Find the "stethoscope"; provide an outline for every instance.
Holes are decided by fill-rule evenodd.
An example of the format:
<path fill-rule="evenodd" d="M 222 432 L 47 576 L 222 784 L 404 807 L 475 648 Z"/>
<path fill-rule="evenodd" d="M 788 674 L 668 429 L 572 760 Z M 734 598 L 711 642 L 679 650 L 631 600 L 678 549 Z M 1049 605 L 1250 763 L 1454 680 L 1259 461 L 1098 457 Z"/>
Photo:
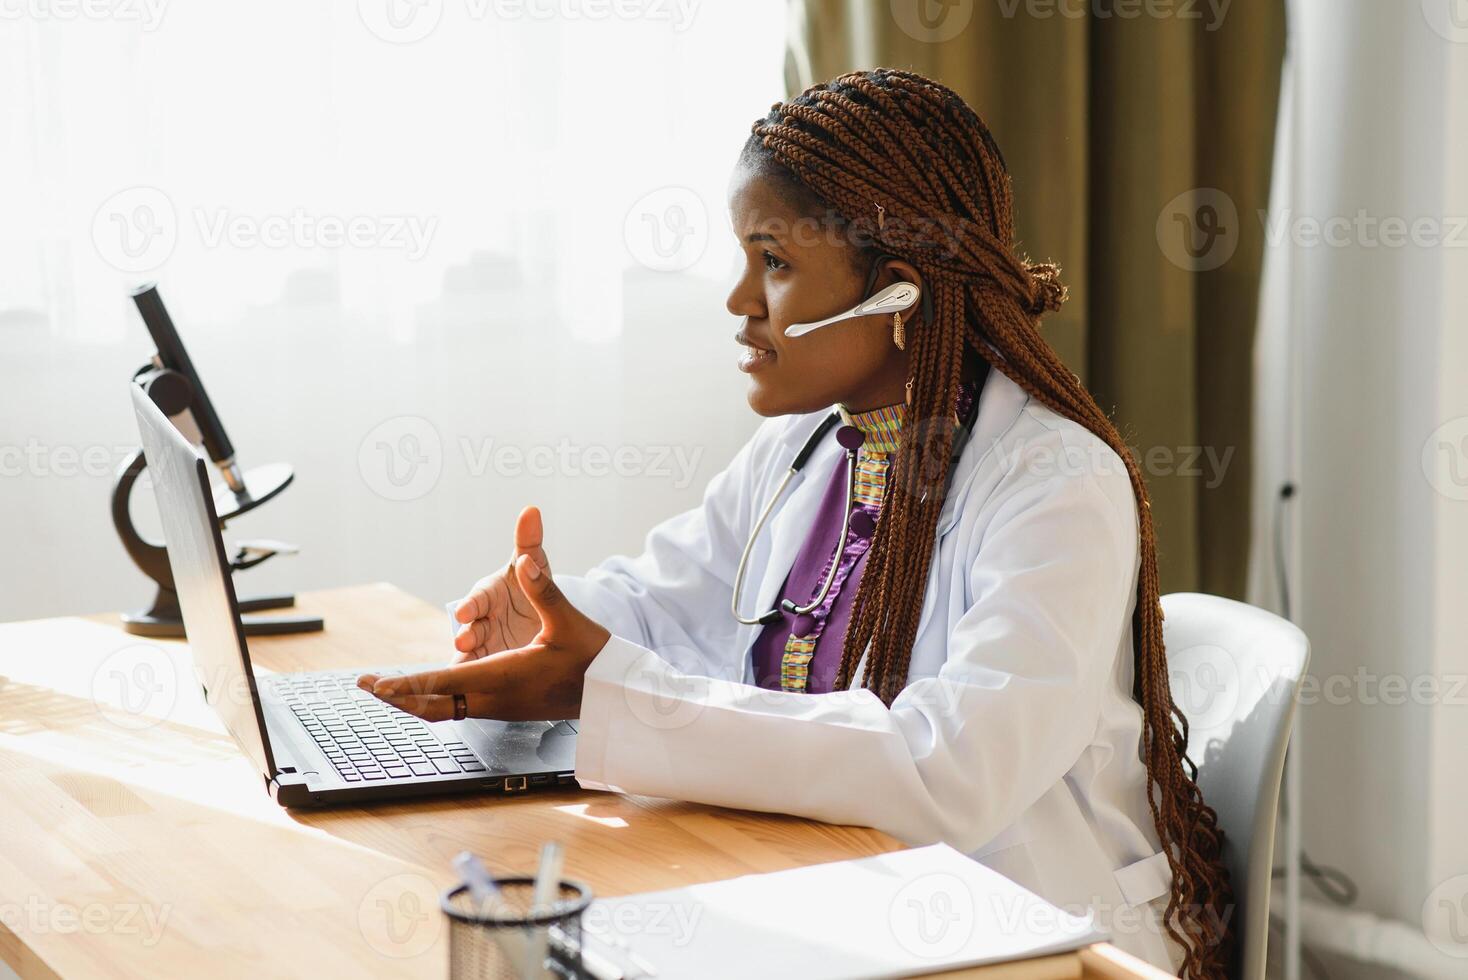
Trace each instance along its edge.
<path fill-rule="evenodd" d="M 804 606 L 784 598 L 778 606 L 750 619 L 739 612 L 749 558 L 761 532 L 787 488 L 804 467 L 824 436 L 843 419 L 839 409 L 821 421 L 794 457 L 790 466 L 757 520 L 744 547 L 736 571 L 730 608 L 735 620 L 744 625 L 766 625 L 786 614 L 800 616 L 815 610 L 824 603 L 832 587 L 840 563 L 833 560 L 818 594 Z M 798 337 L 817 329 L 855 317 L 904 311 L 922 299 L 926 323 L 931 323 L 931 303 L 918 286 L 908 282 L 898 282 L 844 312 L 820 321 L 791 325 L 784 330 L 785 337 Z M 855 505 L 855 479 L 858 450 L 864 441 L 864 434 L 853 426 L 843 426 L 838 432 L 838 441 L 845 452 L 846 496 L 839 542 L 846 542 Z M 988 365 L 984 361 L 975 394 L 966 417 L 960 420 L 954 438 L 951 460 L 943 490 L 945 499 L 953 477 L 953 461 L 959 458 L 971 433 L 977 413 L 980 392 L 987 376 Z M 869 290 L 879 268 L 875 262 L 867 284 Z"/>

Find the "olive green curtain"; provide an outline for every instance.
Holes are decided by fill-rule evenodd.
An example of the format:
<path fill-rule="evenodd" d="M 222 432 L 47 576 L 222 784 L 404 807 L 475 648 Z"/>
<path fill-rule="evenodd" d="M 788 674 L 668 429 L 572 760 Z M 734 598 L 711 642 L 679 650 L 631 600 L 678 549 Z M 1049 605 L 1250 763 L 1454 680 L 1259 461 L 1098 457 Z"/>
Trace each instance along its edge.
<path fill-rule="evenodd" d="M 1285 37 L 1282 0 L 792 0 L 785 78 L 791 94 L 845 71 L 884 66 L 919 71 L 953 88 L 971 104 L 994 132 L 1013 177 L 1021 251 L 1060 263 L 1072 298 L 1044 323 L 1047 337 L 1113 416 L 1143 464 L 1152 491 L 1163 591 L 1199 590 L 1241 598 L 1244 594 L 1249 533 L 1252 352 L 1278 97 Z"/>

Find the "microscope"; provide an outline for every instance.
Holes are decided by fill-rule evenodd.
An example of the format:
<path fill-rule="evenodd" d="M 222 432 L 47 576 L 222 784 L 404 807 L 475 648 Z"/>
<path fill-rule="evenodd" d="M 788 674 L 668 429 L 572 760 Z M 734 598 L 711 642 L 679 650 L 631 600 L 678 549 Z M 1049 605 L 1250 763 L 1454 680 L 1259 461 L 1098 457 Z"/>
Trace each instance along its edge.
<path fill-rule="evenodd" d="M 190 442 L 203 448 L 220 472 L 224 483 L 214 489 L 214 504 L 222 531 L 228 521 L 252 510 L 279 494 L 293 481 L 293 470 L 285 463 L 272 463 L 242 472 L 235 458 L 235 451 L 154 284 L 146 284 L 131 295 L 157 350 L 153 358 L 134 373 L 133 379 Z M 141 447 L 126 459 L 117 473 L 112 496 L 112 519 L 127 553 L 140 570 L 157 584 L 157 593 L 150 608 L 122 615 L 124 630 L 134 634 L 153 637 L 184 637 L 185 631 L 166 547 L 142 538 L 131 517 L 131 495 L 147 464 Z M 323 629 L 323 619 L 310 616 L 241 616 L 247 636 L 317 631 Z M 276 540 L 237 541 L 238 551 L 228 564 L 232 572 L 254 567 L 277 555 L 297 553 L 297 547 Z M 293 607 L 296 599 L 291 593 L 239 599 L 241 614 Z"/>

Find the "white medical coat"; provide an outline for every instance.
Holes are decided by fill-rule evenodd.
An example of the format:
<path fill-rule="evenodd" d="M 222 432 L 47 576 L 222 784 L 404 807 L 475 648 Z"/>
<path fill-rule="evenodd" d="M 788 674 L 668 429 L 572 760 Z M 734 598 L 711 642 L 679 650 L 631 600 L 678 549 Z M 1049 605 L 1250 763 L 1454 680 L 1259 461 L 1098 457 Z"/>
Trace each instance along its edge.
<path fill-rule="evenodd" d="M 760 627 L 739 625 L 729 611 L 735 569 L 753 525 L 823 413 L 767 420 L 705 491 L 702 504 L 653 528 L 639 557 L 612 557 L 582 577 L 556 576 L 573 604 L 613 633 L 586 673 L 576 763 L 580 785 L 873 827 L 913 845 L 945 841 L 1063 908 L 1092 907 L 1116 945 L 1174 973 L 1180 952 L 1160 927 L 1172 877 L 1147 808 L 1145 772 L 1139 753 L 1142 711 L 1133 698 L 1132 614 L 1140 559 L 1134 494 L 1119 456 L 1085 428 L 1048 410 L 997 369 L 988 374 L 972 438 L 959 458 L 939 527 L 906 687 L 889 708 L 865 688 L 811 695 L 754 687 L 751 646 Z M 751 553 L 742 614 L 772 609 L 843 451 L 828 434 L 785 493 Z"/>

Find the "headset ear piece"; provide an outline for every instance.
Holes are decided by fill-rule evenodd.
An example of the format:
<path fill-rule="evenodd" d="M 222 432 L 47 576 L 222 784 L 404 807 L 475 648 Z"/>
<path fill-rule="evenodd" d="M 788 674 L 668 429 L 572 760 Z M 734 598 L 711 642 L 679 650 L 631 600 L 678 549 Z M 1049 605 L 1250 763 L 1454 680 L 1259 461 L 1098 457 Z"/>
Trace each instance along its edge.
<path fill-rule="evenodd" d="M 888 261 L 901 261 L 898 256 L 889 253 L 885 253 L 878 256 L 872 265 L 869 271 L 864 294 L 870 294 L 880 274 Z M 933 302 L 929 291 L 916 284 L 911 284 L 916 291 L 921 295 L 921 315 L 925 324 L 933 322 Z M 908 315 L 904 309 L 904 316 Z"/>
<path fill-rule="evenodd" d="M 914 283 L 899 280 L 852 308 L 820 321 L 790 325 L 784 332 L 785 337 L 798 337 L 817 329 L 852 318 L 871 315 L 886 314 L 910 309 L 923 296 L 923 291 Z"/>
<path fill-rule="evenodd" d="M 847 316 L 859 316 L 900 312 L 909 309 L 918 302 L 922 295 L 922 291 L 916 284 L 905 281 L 899 281 L 885 288 L 869 299 L 859 304 L 849 312 Z"/>

